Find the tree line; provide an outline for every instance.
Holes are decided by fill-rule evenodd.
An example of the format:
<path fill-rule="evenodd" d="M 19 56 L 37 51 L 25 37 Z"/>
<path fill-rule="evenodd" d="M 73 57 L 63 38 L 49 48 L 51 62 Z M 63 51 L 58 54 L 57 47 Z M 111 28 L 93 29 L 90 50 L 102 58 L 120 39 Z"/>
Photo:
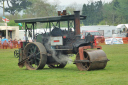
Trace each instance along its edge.
<path fill-rule="evenodd" d="M 81 10 L 82 15 L 86 15 L 87 17 L 85 21 L 84 19 L 81 23 L 81 24 L 88 25 L 115 25 L 123 23 L 128 23 L 128 0 L 113 0 L 112 2 L 106 3 L 105 3 L 100 0 L 95 2 L 90 2 L 87 4 L 83 4 L 83 6 L 78 5 L 77 3 L 73 3 L 66 7 L 64 8 L 67 10 L 68 14 L 72 14 L 74 10 Z M 3 4 L 3 1 L 8 5 L 5 7 L 5 12 L 11 13 L 9 14 L 11 15 L 6 15 L 4 16 L 10 19 L 9 25 L 16 25 L 14 24 L 13 24 L 15 19 L 28 18 L 40 17 L 53 16 L 57 16 L 57 11 L 60 10 L 62 11 L 63 7 L 59 5 L 59 4 L 58 0 L 54 1 L 53 3 L 49 3 L 47 0 L 0 0 L 0 3 Z M 22 15 L 18 13 L 22 11 Z M 0 7 L 3 8 L 1 4 L 1 6 Z"/>
<path fill-rule="evenodd" d="M 86 4 L 83 5 L 82 11 L 82 15 L 86 15 L 87 16 L 86 20 L 83 21 L 83 24 L 86 25 L 115 25 L 128 23 L 128 0 L 113 0 L 112 2 L 108 3 L 104 3 L 101 1 L 93 2 Z"/>

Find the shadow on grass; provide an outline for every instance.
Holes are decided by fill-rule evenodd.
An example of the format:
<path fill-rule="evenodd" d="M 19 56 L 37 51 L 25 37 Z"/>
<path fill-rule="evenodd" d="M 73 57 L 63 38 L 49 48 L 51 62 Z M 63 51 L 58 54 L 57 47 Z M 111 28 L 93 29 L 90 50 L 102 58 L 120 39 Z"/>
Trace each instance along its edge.
<path fill-rule="evenodd" d="M 59 71 L 57 72 L 64 71 L 72 71 L 81 72 L 85 72 L 83 71 L 81 71 L 76 68 L 78 67 L 70 67 L 72 68 L 68 67 L 69 68 L 66 67 L 64 68 L 46 68 L 36 70 L 38 71 Z M 110 70 L 106 69 L 94 69 L 96 70 L 85 71 L 87 72 L 94 72 L 94 71 L 96 72 L 103 71 L 101 72 L 105 71 L 105 72 Z M 31 71 L 26 68 L 24 69 L 21 70 Z"/>

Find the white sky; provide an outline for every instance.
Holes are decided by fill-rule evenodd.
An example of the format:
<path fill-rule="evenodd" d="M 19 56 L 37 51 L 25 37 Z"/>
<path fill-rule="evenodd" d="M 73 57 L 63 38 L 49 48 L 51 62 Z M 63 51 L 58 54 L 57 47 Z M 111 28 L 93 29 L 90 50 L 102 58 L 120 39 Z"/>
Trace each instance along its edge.
<path fill-rule="evenodd" d="M 73 3 L 82 4 L 82 5 L 85 4 L 89 4 L 87 3 L 93 1 L 93 2 L 97 1 L 101 1 L 99 0 L 47 0 L 51 3 L 58 2 L 60 5 L 67 6 Z M 107 3 L 113 1 L 111 0 L 101 0 L 104 4 L 104 2 Z"/>

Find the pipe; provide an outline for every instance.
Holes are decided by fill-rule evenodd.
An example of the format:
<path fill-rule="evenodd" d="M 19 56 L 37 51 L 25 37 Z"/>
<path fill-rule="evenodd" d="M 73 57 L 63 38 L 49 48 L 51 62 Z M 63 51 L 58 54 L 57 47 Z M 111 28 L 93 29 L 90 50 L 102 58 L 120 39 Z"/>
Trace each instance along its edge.
<path fill-rule="evenodd" d="M 80 35 L 80 11 L 74 11 L 74 23 L 75 35 Z"/>

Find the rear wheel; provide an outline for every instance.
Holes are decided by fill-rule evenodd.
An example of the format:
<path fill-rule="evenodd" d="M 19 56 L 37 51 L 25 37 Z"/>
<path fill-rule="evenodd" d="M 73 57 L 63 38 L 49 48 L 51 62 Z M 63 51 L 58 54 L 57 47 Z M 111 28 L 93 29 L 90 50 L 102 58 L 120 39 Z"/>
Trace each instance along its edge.
<path fill-rule="evenodd" d="M 28 70 L 32 70 L 43 69 L 45 65 L 47 60 L 46 51 L 45 47 L 40 43 L 38 42 L 34 42 L 32 43 L 28 43 L 25 47 L 24 51 L 26 59 L 28 57 L 29 58 L 25 63 L 26 66 Z"/>

